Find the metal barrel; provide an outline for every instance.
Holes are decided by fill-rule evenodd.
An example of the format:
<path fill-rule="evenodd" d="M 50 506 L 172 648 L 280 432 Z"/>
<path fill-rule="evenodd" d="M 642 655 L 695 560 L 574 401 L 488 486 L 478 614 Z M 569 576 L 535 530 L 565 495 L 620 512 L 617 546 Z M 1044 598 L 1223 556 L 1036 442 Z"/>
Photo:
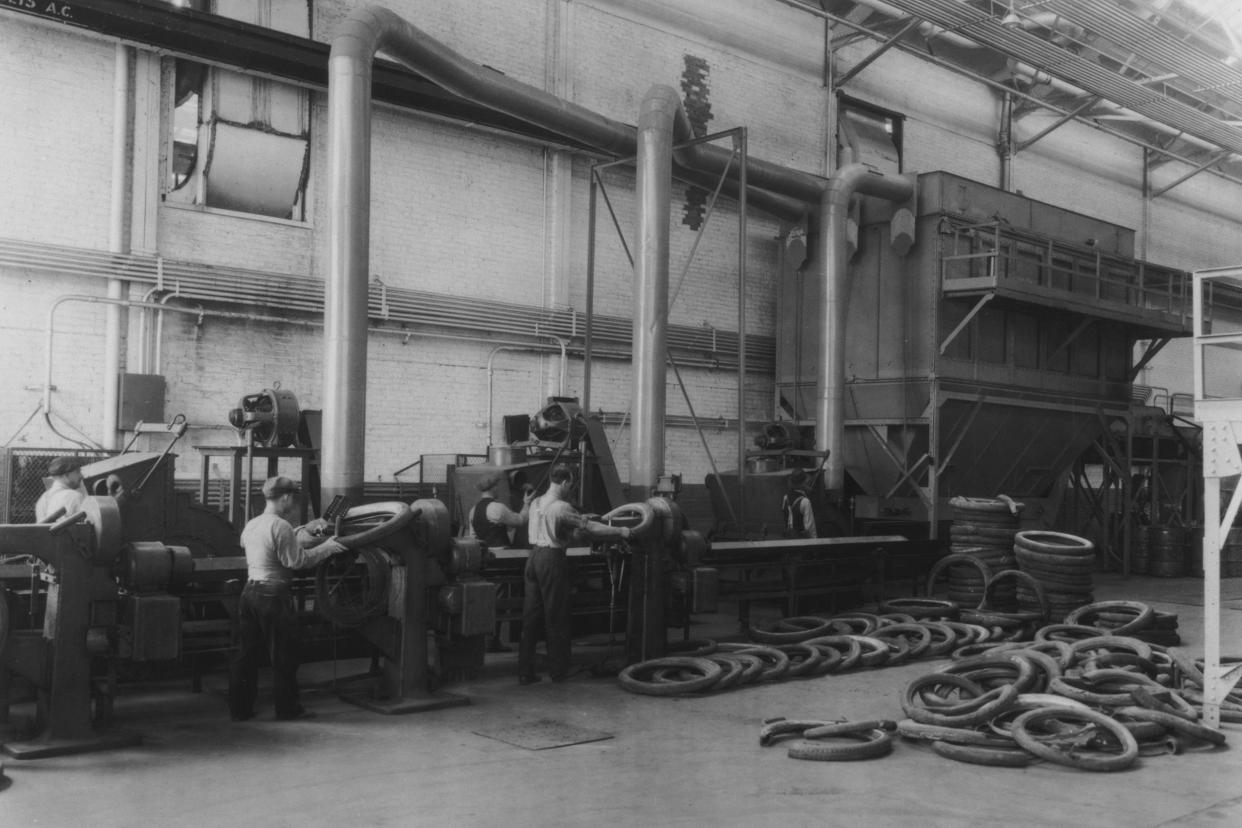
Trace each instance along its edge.
<path fill-rule="evenodd" d="M 1180 527 L 1151 527 L 1150 547 L 1148 568 L 1149 574 L 1161 577 L 1182 577 L 1186 570 L 1187 547 L 1188 535 L 1185 529 Z"/>

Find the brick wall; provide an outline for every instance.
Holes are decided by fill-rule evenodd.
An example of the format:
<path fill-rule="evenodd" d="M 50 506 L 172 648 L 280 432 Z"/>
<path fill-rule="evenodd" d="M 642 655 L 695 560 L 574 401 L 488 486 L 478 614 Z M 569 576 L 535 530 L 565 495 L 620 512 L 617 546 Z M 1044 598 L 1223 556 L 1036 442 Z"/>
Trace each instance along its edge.
<path fill-rule="evenodd" d="M 0 30 L 0 64 L 4 70 L 4 82 L 0 84 L 0 193 L 0 234 L 6 237 L 101 249 L 107 246 L 111 183 L 114 61 L 116 52 L 112 44 L 83 38 L 69 29 L 26 22 L 29 18 L 5 12 Z"/>

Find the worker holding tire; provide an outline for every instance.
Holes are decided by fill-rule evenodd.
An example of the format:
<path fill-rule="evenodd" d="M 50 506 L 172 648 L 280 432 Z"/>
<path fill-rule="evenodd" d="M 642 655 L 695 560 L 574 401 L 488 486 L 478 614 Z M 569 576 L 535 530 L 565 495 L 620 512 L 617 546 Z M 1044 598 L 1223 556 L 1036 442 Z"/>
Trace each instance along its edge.
<path fill-rule="evenodd" d="M 312 568 L 333 555 L 349 551 L 333 537 L 310 545 L 307 533 L 301 538 L 288 519 L 298 508 L 298 485 L 287 477 L 278 476 L 267 479 L 262 488 L 266 503 L 265 511 L 248 522 L 240 536 L 247 558 L 248 579 L 239 601 L 237 634 L 230 662 L 229 703 L 232 721 L 243 721 L 253 718 L 257 691 L 257 675 L 261 654 L 266 652 L 272 664 L 275 718 L 282 721 L 314 717 L 300 702 L 296 673 L 300 664 L 300 646 L 297 611 L 290 585 L 295 571 Z"/>
<path fill-rule="evenodd" d="M 548 655 L 548 672 L 553 682 L 563 682 L 568 676 L 571 654 L 570 629 L 569 575 L 566 551 L 569 542 L 579 535 L 592 539 L 610 537 L 628 539 L 632 533 L 628 527 L 612 527 L 586 518 L 566 499 L 573 487 L 573 470 L 566 464 L 555 464 L 549 474 L 550 484 L 547 492 L 530 504 L 529 519 L 531 549 L 524 573 L 523 621 L 518 664 L 520 685 L 528 685 L 541 680 L 535 668 L 535 650 L 543 628 Z"/>

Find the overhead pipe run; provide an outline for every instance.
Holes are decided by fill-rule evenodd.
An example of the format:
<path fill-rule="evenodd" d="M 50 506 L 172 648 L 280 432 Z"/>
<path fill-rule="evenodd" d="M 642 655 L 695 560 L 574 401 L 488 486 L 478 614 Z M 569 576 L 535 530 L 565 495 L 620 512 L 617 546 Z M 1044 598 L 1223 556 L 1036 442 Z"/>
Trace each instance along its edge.
<path fill-rule="evenodd" d="M 325 340 L 322 470 L 322 496 L 360 497 L 363 483 L 370 205 L 370 139 L 372 63 L 380 51 L 454 94 L 621 158 L 635 156 L 640 143 L 635 129 L 469 61 L 385 8 L 373 6 L 355 10 L 343 23 L 329 53 L 328 142 L 329 261 L 324 310 Z M 904 201 L 914 188 L 906 179 L 888 177 L 862 165 L 850 165 L 829 179 L 755 159 L 747 159 L 748 194 L 772 195 L 774 203 L 788 205 L 790 199 L 825 209 L 839 225 L 822 234 L 824 239 L 844 238 L 844 219 L 849 196 L 856 192 Z M 642 316 L 644 344 L 635 343 L 636 374 L 642 374 L 646 410 L 656 407 L 652 385 L 665 358 L 655 334 L 660 324 L 667 325 L 667 296 L 645 296 L 660 280 L 649 271 L 643 281 L 653 283 L 635 296 L 635 326 Z M 644 160 L 658 158 L 664 141 L 679 142 L 694 138 L 684 109 L 661 94 L 648 118 L 668 120 L 670 127 L 653 127 L 648 139 L 661 144 L 644 150 Z M 692 173 L 723 173 L 730 170 L 733 154 L 711 144 L 692 144 L 673 152 L 673 164 Z M 844 242 L 839 254 L 824 255 L 825 298 L 843 304 L 845 272 Z M 663 437 L 650 419 L 634 426 L 644 441 L 659 442 L 659 450 L 645 446 L 635 471 L 644 476 L 661 463 Z M 843 416 L 818 423 L 819 442 L 840 446 L 843 438 Z M 832 354 L 843 354 L 844 306 L 832 321 Z M 648 268 L 658 268 L 655 258 L 662 255 L 667 270 L 667 246 L 653 236 Z M 820 398 L 843 398 L 843 388 L 820 388 Z M 843 378 L 844 364 L 820 379 Z M 646 214 L 639 223 L 654 230 L 656 219 Z M 839 411 L 841 406 L 821 405 L 821 409 Z M 666 187 L 663 209 L 668 210 Z"/>
<path fill-rule="evenodd" d="M 1094 104 L 1096 109 L 1108 110 L 1108 114 L 1099 114 L 1094 117 L 1113 117 L 1132 120 L 1142 126 L 1173 137 L 1202 149 L 1220 151 L 1218 145 L 1196 137 L 1174 127 L 1155 121 L 1113 102 L 1101 99 Z M 1014 80 L 1034 85 L 1046 85 L 1058 92 L 1080 99 L 1091 97 L 1098 97 L 1074 85 L 1059 79 L 1027 63 L 1011 59 L 1007 62 L 1007 70 Z"/>

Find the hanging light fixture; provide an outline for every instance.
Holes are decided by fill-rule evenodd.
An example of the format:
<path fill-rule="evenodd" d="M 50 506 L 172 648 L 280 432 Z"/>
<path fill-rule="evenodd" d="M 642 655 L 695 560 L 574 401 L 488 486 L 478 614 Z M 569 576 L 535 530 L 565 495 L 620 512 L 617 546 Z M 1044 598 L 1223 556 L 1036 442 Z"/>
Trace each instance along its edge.
<path fill-rule="evenodd" d="M 1007 14 L 1001 19 L 1000 24 L 1007 28 L 1020 28 L 1022 22 L 1020 17 L 1016 14 L 1012 0 L 1010 0 Z"/>

